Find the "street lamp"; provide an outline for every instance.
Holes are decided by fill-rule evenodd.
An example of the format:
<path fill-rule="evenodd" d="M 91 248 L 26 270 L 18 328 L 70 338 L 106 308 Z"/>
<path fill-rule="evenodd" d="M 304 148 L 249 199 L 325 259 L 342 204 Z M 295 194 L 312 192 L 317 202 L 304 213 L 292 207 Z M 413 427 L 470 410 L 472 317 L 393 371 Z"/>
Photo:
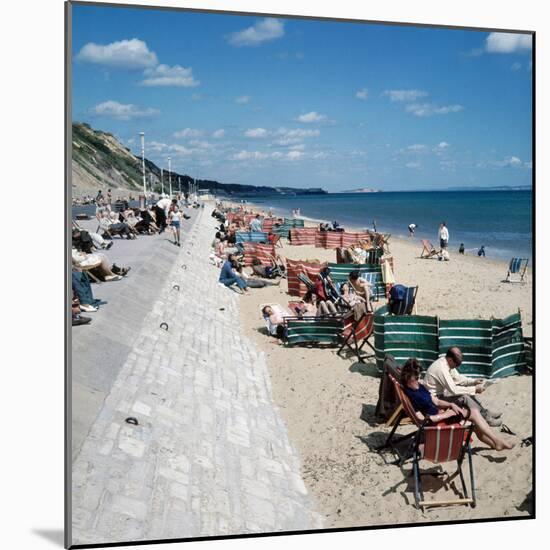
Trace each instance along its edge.
<path fill-rule="evenodd" d="M 168 168 L 169 182 L 170 198 L 172 198 L 172 192 L 171 173 L 171 157 L 168 157 Z"/>
<path fill-rule="evenodd" d="M 142 165 L 143 188 L 144 200 L 144 206 L 145 206 L 147 202 L 146 193 L 146 187 L 145 164 L 145 134 L 144 132 L 140 132 L 141 143 Z"/>

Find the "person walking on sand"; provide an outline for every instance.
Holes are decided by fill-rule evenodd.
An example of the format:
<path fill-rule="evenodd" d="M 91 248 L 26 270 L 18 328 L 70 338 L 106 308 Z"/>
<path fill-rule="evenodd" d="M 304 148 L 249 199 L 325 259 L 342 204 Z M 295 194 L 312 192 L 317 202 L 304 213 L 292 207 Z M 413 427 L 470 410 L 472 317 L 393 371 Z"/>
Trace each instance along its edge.
<path fill-rule="evenodd" d="M 485 257 L 485 247 L 483 244 L 478 251 L 478 257 Z"/>
<path fill-rule="evenodd" d="M 463 356 L 460 348 L 453 346 L 447 350 L 446 354 L 432 363 L 425 373 L 424 384 L 430 393 L 440 398 L 471 410 L 478 409 L 489 425 L 494 427 L 502 425 L 499 413 L 492 412 L 484 408 L 476 396 L 485 392 L 484 381 L 480 379 L 472 379 L 460 374 L 457 369 L 462 364 Z"/>
<path fill-rule="evenodd" d="M 464 255 L 465 253 L 465 248 L 464 243 L 461 243 L 458 251 L 460 255 L 461 254 Z"/>
<path fill-rule="evenodd" d="M 178 206 L 174 206 L 169 215 L 169 221 L 174 233 L 174 244 L 180 247 L 181 246 L 180 241 L 181 212 Z"/>
<path fill-rule="evenodd" d="M 416 229 L 418 227 L 417 224 L 413 223 L 412 223 L 408 225 L 409 235 L 411 237 L 413 237 Z"/>
<path fill-rule="evenodd" d="M 441 251 L 447 248 L 449 240 L 449 233 L 445 222 L 442 222 L 439 227 L 438 237 L 439 237 Z"/>

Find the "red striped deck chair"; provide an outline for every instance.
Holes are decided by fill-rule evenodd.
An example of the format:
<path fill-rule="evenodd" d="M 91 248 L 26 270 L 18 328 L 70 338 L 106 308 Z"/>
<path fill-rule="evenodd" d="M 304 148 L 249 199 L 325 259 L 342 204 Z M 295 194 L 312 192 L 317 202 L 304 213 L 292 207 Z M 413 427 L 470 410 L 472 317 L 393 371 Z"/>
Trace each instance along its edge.
<path fill-rule="evenodd" d="M 346 247 L 354 245 L 361 241 L 370 241 L 370 234 L 363 232 L 342 232 L 342 246 Z"/>
<path fill-rule="evenodd" d="M 299 260 L 286 259 L 287 269 L 288 295 L 303 297 L 307 291 L 307 286 L 297 277 L 301 273 L 305 273 L 311 280 L 315 281 L 321 269 L 321 268 L 326 266 L 326 263 L 321 264 L 320 262 L 310 262 Z"/>
<path fill-rule="evenodd" d="M 415 481 L 415 505 L 422 510 L 426 507 L 458 505 L 469 505 L 474 508 L 476 504 L 475 484 L 471 450 L 471 439 L 474 426 L 469 422 L 465 422 L 464 425 L 448 425 L 440 424 L 436 426 L 422 426 L 416 439 L 413 461 L 413 473 Z M 430 475 L 430 472 L 420 472 L 420 460 L 426 460 L 434 464 L 440 464 L 450 462 L 456 462 L 457 468 L 454 474 L 448 476 L 448 481 L 459 475 L 462 488 L 462 495 L 458 498 L 443 500 L 426 500 L 422 489 L 422 475 Z M 471 496 L 469 496 L 462 468 L 464 456 L 468 455 L 468 460 Z"/>
<path fill-rule="evenodd" d="M 244 264 L 247 268 L 253 265 L 253 260 L 257 258 L 263 266 L 273 266 L 273 258 L 275 255 L 275 248 L 273 244 L 263 244 L 248 242 L 244 242 Z"/>
<path fill-rule="evenodd" d="M 271 232 L 274 224 L 276 222 L 277 218 L 272 217 L 267 219 L 267 217 L 263 219 L 262 226 L 262 231 L 265 232 Z"/>
<path fill-rule="evenodd" d="M 374 326 L 374 314 L 370 312 L 362 316 L 359 320 L 355 320 L 353 312 L 351 312 L 344 317 L 344 329 L 342 334 L 343 342 L 337 353 L 339 356 L 346 347 L 352 351 L 357 357 L 357 361 L 364 363 L 364 359 L 361 355 L 362 348 L 366 343 L 374 352 L 374 347 L 367 339 L 372 335 Z"/>
<path fill-rule="evenodd" d="M 290 231 L 290 244 L 295 245 L 315 245 L 316 236 L 317 230 L 316 228 L 291 228 Z"/>

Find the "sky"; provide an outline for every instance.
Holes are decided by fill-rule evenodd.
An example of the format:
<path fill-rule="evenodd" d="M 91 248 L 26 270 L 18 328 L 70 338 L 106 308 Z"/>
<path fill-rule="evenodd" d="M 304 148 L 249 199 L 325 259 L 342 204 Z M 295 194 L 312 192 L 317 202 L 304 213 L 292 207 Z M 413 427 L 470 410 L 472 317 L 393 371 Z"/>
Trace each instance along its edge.
<path fill-rule="evenodd" d="M 386 191 L 530 185 L 532 177 L 532 38 L 523 34 L 285 18 L 73 5 L 72 120 L 89 123 L 93 128 L 111 132 L 136 154 L 141 155 L 140 132 L 145 132 L 146 157 L 167 170 L 169 156 L 172 170 L 195 178 L 256 185 L 324 188 L 332 192 L 367 187 Z"/>

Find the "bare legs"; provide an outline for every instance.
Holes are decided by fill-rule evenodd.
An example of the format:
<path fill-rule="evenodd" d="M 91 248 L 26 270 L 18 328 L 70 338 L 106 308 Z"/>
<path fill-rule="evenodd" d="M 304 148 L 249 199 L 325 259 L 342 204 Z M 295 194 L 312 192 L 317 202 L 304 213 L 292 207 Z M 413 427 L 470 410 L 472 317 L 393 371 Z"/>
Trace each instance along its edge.
<path fill-rule="evenodd" d="M 326 301 L 319 301 L 317 305 L 318 309 L 318 316 L 322 316 L 333 315 L 337 313 L 336 307 L 335 306 L 332 302 Z"/>
<path fill-rule="evenodd" d="M 478 438 L 492 448 L 498 451 L 505 449 L 510 449 L 514 447 L 514 445 L 503 440 L 495 434 L 480 413 L 479 409 L 473 408 L 470 412 L 469 420 L 474 424 L 474 430 Z"/>

